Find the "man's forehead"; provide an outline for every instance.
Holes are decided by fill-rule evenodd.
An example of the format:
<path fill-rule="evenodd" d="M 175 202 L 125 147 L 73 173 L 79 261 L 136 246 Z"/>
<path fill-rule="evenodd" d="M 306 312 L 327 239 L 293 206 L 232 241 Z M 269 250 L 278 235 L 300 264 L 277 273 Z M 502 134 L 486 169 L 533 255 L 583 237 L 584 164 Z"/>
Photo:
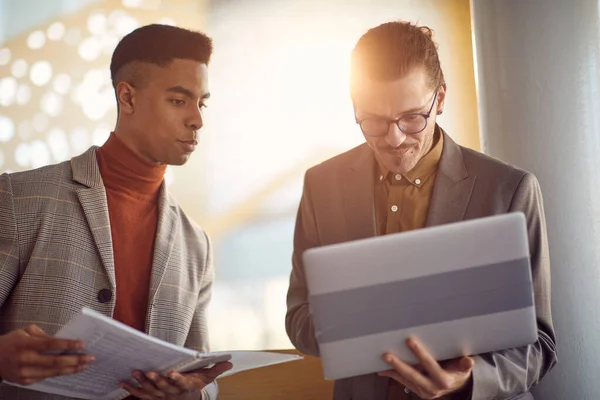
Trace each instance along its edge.
<path fill-rule="evenodd" d="M 374 81 L 354 90 L 352 98 L 357 112 L 366 113 L 387 115 L 391 117 L 399 114 L 419 111 L 427 106 L 432 94 L 432 89 L 425 83 L 403 80 L 397 80 L 395 81 Z"/>
<path fill-rule="evenodd" d="M 187 66 L 175 65 L 172 64 L 166 67 L 154 66 L 149 77 L 154 87 L 167 90 L 173 87 L 182 87 L 194 92 L 198 92 L 195 94 L 201 95 L 208 91 L 208 76 L 206 68 L 200 66 L 205 64 L 198 64 L 197 68 L 193 68 L 188 64 Z"/>

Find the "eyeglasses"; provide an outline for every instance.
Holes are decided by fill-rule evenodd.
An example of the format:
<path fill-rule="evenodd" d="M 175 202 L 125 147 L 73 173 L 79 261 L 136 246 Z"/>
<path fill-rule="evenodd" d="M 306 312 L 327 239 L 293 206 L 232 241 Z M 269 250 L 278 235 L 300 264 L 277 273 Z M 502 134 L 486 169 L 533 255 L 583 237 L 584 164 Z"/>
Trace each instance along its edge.
<path fill-rule="evenodd" d="M 412 113 L 403 115 L 396 119 L 389 119 L 381 117 L 371 117 L 360 120 L 355 116 L 356 123 L 358 124 L 365 135 L 375 137 L 385 136 L 389 131 L 390 124 L 395 123 L 401 131 L 407 134 L 416 134 L 422 131 L 426 128 L 428 119 L 431 115 L 431 113 L 436 102 L 438 92 L 436 89 L 429 112 L 425 114 L 419 113 Z"/>

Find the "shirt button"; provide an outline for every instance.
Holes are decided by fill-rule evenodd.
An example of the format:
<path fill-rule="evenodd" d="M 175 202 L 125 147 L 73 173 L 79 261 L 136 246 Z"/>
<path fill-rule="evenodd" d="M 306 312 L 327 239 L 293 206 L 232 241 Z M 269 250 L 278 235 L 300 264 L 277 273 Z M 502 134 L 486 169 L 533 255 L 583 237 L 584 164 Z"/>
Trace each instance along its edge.
<path fill-rule="evenodd" d="M 402 178 L 401 174 L 396 174 L 395 177 L 396 180 L 400 181 Z"/>
<path fill-rule="evenodd" d="M 408 394 L 410 393 L 410 390 L 409 389 L 405 387 L 404 390 L 405 393 Z"/>
<path fill-rule="evenodd" d="M 391 211 L 395 213 L 396 212 L 398 211 L 398 206 L 396 205 L 394 205 L 391 207 Z"/>
<path fill-rule="evenodd" d="M 380 175 L 379 179 L 381 182 L 384 178 L 384 176 L 382 175 Z"/>
<path fill-rule="evenodd" d="M 103 289 L 99 291 L 97 297 L 99 302 L 101 303 L 105 303 L 109 302 L 112 298 L 112 292 L 108 289 Z"/>
<path fill-rule="evenodd" d="M 415 181 L 415 184 L 420 185 L 421 184 L 421 180 L 417 178 Z"/>

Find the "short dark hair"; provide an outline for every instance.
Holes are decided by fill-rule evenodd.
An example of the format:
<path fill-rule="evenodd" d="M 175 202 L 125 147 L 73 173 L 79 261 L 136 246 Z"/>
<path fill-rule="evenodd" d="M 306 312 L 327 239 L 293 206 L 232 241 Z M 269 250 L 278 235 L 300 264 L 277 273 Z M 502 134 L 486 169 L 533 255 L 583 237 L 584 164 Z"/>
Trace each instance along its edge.
<path fill-rule="evenodd" d="M 113 52 L 110 67 L 112 83 L 115 89 L 121 79 L 120 73 L 124 67 L 138 63 L 149 63 L 160 66 L 166 66 L 175 59 L 194 60 L 208 65 L 213 50 L 212 39 L 203 33 L 168 25 L 152 24 L 138 28 L 122 38 Z M 135 70 L 130 72 L 135 74 Z"/>
<path fill-rule="evenodd" d="M 418 26 L 412 23 L 403 21 L 394 21 L 382 24 L 367 31 L 358 41 L 351 55 L 351 85 L 357 80 L 365 77 L 376 80 L 387 81 L 399 79 L 416 67 L 423 67 L 428 75 L 430 85 L 434 86 L 445 84 L 444 75 L 441 67 L 436 44 L 433 39 L 433 30 L 425 26 Z"/>

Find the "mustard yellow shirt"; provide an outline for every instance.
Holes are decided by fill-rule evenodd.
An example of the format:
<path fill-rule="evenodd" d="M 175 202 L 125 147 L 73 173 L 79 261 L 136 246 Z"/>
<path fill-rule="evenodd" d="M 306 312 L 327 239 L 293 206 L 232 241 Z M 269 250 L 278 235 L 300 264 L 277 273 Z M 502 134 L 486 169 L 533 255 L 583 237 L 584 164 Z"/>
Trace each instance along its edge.
<path fill-rule="evenodd" d="M 377 159 L 375 190 L 374 196 L 377 231 L 379 235 L 402 232 L 421 228 L 425 226 L 437 170 L 443 147 L 443 137 L 440 131 L 436 130 L 432 148 L 417 164 L 411 171 L 404 175 L 392 173 Z"/>

